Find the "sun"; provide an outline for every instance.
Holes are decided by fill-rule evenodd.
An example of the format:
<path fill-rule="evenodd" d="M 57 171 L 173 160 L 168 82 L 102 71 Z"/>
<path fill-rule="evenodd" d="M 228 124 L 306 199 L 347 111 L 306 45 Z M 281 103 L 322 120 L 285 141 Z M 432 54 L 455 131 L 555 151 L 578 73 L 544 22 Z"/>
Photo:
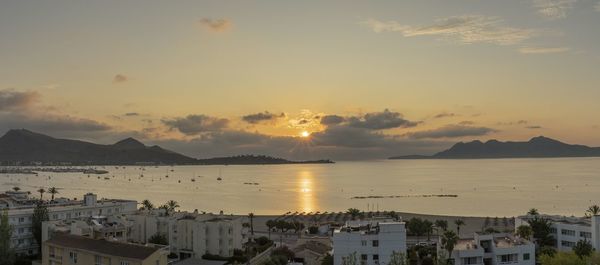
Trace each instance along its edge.
<path fill-rule="evenodd" d="M 307 131 L 302 131 L 300 134 L 301 137 L 306 138 L 310 136 L 310 133 Z"/>

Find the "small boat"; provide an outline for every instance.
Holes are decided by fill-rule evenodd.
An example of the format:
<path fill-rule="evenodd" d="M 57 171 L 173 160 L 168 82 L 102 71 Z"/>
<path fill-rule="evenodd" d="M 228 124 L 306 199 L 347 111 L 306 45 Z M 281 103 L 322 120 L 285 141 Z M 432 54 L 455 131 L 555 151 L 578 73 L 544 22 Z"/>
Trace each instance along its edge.
<path fill-rule="evenodd" d="M 193 182 L 197 181 L 193 178 L 190 180 Z"/>
<path fill-rule="evenodd" d="M 220 181 L 223 179 L 220 177 L 218 177 L 217 180 Z"/>

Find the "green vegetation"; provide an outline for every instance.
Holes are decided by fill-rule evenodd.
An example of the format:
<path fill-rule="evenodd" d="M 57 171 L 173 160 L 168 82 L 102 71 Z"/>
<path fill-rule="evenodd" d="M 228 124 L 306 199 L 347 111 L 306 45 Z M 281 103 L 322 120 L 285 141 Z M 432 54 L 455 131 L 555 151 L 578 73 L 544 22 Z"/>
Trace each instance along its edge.
<path fill-rule="evenodd" d="M 462 219 L 458 219 L 454 221 L 455 224 L 457 228 L 457 235 L 460 235 L 460 230 L 461 226 L 465 225 L 465 223 Z"/>
<path fill-rule="evenodd" d="M 41 253 L 42 235 L 42 223 L 49 220 L 49 212 L 46 205 L 41 201 L 39 201 L 34 209 L 33 215 L 32 218 L 32 232 L 37 243 L 39 252 L 37 253 Z"/>
<path fill-rule="evenodd" d="M 9 222 L 7 210 L 4 210 L 0 218 L 0 265 L 10 265 L 14 264 L 16 258 L 13 250 L 10 245 L 10 239 L 12 235 L 12 228 Z"/>
<path fill-rule="evenodd" d="M 533 235 L 533 231 L 531 227 L 527 225 L 522 225 L 517 228 L 516 233 L 519 237 L 529 240 L 530 240 L 532 235 Z"/>
<path fill-rule="evenodd" d="M 450 263 L 450 259 L 452 251 L 453 251 L 455 246 L 458 242 L 459 238 L 455 232 L 451 231 L 447 231 L 442 235 L 441 240 L 441 247 L 445 250 L 446 250 L 448 254 L 448 258 L 447 262 Z"/>
<path fill-rule="evenodd" d="M 328 252 L 325 257 L 322 259 L 321 264 L 322 265 L 333 265 L 334 263 L 333 255 L 332 257 Z"/>
<path fill-rule="evenodd" d="M 593 205 L 589 207 L 588 208 L 585 215 L 589 217 L 593 216 L 598 215 L 600 214 L 600 206 L 596 205 Z"/>
<path fill-rule="evenodd" d="M 436 227 L 438 231 L 438 235 L 440 232 L 440 228 L 443 231 L 447 231 L 448 227 L 448 222 L 445 220 L 436 220 L 435 223 L 435 227 Z"/>
<path fill-rule="evenodd" d="M 153 244 L 164 245 L 168 245 L 168 240 L 166 236 L 166 235 L 160 233 L 156 233 L 148 239 L 148 242 Z"/>
<path fill-rule="evenodd" d="M 283 246 L 275 249 L 271 252 L 271 257 L 270 255 L 269 259 L 264 262 L 263 261 L 263 265 L 285 265 L 295 258 L 295 256 L 294 252 L 290 250 L 287 246 Z"/>
<path fill-rule="evenodd" d="M 428 235 L 428 240 L 432 232 L 434 227 L 433 223 L 427 220 L 424 220 L 420 218 L 412 218 L 408 220 L 406 225 L 407 229 L 407 234 L 413 236 L 417 236 L 417 239 L 418 238 L 424 235 Z"/>
<path fill-rule="evenodd" d="M 572 249 L 574 250 L 573 251 L 579 258 L 583 259 L 583 258 L 591 256 L 594 250 L 592 244 L 589 242 L 585 240 L 581 240 L 576 243 L 576 244 Z"/>
<path fill-rule="evenodd" d="M 346 213 L 350 214 L 352 216 L 352 220 L 356 220 L 357 217 L 361 215 L 361 211 L 359 209 L 353 208 L 349 208 Z"/>
<path fill-rule="evenodd" d="M 552 255 L 541 255 L 538 262 L 542 265 L 589 265 L 600 264 L 600 255 L 596 253 L 592 253 L 588 256 L 579 257 L 575 252 L 559 252 Z"/>

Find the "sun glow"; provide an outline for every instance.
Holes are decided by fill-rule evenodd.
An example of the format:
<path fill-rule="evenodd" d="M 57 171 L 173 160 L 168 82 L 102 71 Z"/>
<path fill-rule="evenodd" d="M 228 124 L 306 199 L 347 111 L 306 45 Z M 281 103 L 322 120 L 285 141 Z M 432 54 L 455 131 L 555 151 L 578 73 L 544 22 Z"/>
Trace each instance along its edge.
<path fill-rule="evenodd" d="M 300 134 L 301 137 L 306 138 L 310 136 L 310 133 L 307 131 L 302 131 Z"/>

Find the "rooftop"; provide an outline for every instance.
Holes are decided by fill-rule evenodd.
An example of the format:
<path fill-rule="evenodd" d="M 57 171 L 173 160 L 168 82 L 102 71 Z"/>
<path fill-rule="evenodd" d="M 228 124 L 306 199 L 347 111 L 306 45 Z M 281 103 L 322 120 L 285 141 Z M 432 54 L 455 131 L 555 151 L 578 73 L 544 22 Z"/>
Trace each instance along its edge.
<path fill-rule="evenodd" d="M 519 216 L 519 219 L 526 220 L 530 220 L 536 217 L 541 218 L 543 218 L 556 223 L 571 224 L 578 225 L 591 226 L 591 222 L 590 218 L 570 216 L 572 217 L 557 215 L 525 215 L 523 216 Z"/>
<path fill-rule="evenodd" d="M 139 260 L 144 260 L 160 249 L 161 248 L 150 247 L 139 245 L 114 242 L 103 240 L 90 239 L 90 238 L 65 234 L 57 234 L 45 243 L 64 247 L 82 250 L 114 256 Z"/>

